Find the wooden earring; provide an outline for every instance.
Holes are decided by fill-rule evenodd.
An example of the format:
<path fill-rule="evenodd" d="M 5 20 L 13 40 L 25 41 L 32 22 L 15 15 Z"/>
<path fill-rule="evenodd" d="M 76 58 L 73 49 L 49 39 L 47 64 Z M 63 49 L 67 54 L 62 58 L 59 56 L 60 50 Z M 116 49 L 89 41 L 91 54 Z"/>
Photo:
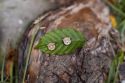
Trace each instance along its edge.
<path fill-rule="evenodd" d="M 63 43 L 66 45 L 70 45 L 71 43 L 71 38 L 70 37 L 66 37 L 63 39 Z"/>
<path fill-rule="evenodd" d="M 50 51 L 51 49 L 51 51 L 55 49 L 55 43 L 49 43 L 47 46 Z"/>

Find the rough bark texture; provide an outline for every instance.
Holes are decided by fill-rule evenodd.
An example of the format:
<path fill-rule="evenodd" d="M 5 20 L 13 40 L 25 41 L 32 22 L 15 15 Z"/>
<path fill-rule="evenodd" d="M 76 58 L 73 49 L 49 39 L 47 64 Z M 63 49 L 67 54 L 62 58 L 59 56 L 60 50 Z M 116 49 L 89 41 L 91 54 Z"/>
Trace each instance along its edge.
<path fill-rule="evenodd" d="M 35 40 L 30 59 L 28 71 L 27 76 L 27 82 L 32 83 L 84 83 L 105 83 L 105 82 L 112 58 L 115 56 L 114 54 L 118 47 L 118 43 L 119 42 L 115 41 L 118 37 L 118 32 L 111 28 L 111 26 L 110 21 L 108 15 L 109 17 L 109 11 L 107 7 L 99 0 L 88 0 L 86 1 L 73 3 L 73 4 L 67 7 L 64 7 L 58 10 L 52 11 L 38 18 L 32 25 L 29 32 L 26 32 L 25 37 L 22 42 L 20 46 L 21 50 L 20 51 L 20 59 L 19 63 L 22 64 L 24 56 L 21 55 L 26 55 L 28 46 L 29 46 L 29 42 L 33 34 L 36 27 L 40 27 L 40 30 L 39 30 Z M 85 36 L 87 40 L 86 45 L 81 49 L 76 50 L 76 52 L 72 54 L 68 55 L 64 55 L 60 56 L 56 55 L 51 55 L 45 54 L 36 49 L 34 49 L 34 47 L 38 42 L 40 37 L 45 33 L 54 29 L 59 28 L 63 28 L 65 27 L 71 27 L 76 29 L 83 33 Z M 20 64 L 20 66 L 20 71 L 22 68 Z"/>
<path fill-rule="evenodd" d="M 121 81 L 125 81 L 125 61 L 124 63 L 120 65 L 119 70 L 120 81 L 123 82 Z"/>

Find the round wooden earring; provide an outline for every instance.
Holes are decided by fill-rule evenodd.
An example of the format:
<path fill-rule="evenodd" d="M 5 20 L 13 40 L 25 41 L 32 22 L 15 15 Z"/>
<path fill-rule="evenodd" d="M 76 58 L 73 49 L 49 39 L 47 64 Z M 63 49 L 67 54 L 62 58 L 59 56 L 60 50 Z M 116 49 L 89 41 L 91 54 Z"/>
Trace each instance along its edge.
<path fill-rule="evenodd" d="M 51 49 L 51 51 L 55 49 L 55 43 L 49 43 L 47 46 L 50 51 Z"/>
<path fill-rule="evenodd" d="M 66 45 L 70 45 L 71 43 L 71 38 L 70 37 L 66 37 L 63 39 L 63 43 Z"/>

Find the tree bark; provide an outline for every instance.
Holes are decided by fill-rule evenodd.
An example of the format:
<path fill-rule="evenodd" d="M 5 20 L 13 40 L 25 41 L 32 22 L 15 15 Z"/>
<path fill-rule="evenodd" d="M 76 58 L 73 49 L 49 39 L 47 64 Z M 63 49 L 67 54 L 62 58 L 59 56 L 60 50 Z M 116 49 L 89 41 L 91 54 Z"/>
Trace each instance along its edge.
<path fill-rule="evenodd" d="M 75 3 L 74 3 L 67 7 L 63 7 L 59 9 L 51 11 L 40 17 L 36 20 L 34 22 L 30 27 L 30 31 L 28 29 L 19 47 L 20 54 L 19 57 L 19 63 L 20 75 L 21 77 L 22 67 L 22 62 L 24 61 L 25 57 L 27 54 L 27 50 L 29 46 L 29 43 L 36 27 L 40 28 L 36 37 L 32 50 L 29 63 L 27 74 L 26 82 L 29 83 L 104 83 L 107 78 L 107 73 L 108 73 L 111 62 L 117 51 L 119 43 L 117 41 L 119 37 L 117 31 L 114 29 L 112 29 L 111 24 L 109 18 L 109 11 L 108 9 L 101 0 L 90 0 L 86 1 L 79 1 Z M 60 55 L 62 56 L 56 55 L 50 55 L 42 53 L 40 50 L 34 48 L 35 46 L 38 42 L 41 36 L 45 34 L 47 32 L 57 28 L 63 28 L 65 27 L 69 27 L 74 28 L 81 32 L 85 36 L 87 41 L 84 47 L 80 49 L 77 49 L 73 54 L 67 55 Z"/>

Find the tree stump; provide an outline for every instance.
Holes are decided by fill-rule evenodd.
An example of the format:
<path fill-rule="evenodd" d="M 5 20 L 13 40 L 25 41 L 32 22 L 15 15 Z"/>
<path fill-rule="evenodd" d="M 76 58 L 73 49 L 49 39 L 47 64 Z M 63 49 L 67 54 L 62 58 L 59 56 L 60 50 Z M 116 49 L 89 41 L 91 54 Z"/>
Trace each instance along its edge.
<path fill-rule="evenodd" d="M 34 32 L 38 27 L 41 29 L 39 29 L 35 39 L 31 54 L 27 73 L 26 82 L 29 83 L 104 83 L 107 78 L 107 74 L 112 60 L 115 55 L 115 53 L 118 48 L 118 42 L 115 40 L 118 40 L 118 34 L 116 30 L 112 28 L 109 18 L 109 11 L 106 5 L 100 0 L 78 0 L 67 7 L 63 7 L 59 9 L 51 11 L 41 16 L 36 20 L 33 23 L 28 29 L 24 35 L 24 36 L 19 46 L 19 61 L 20 77 L 22 73 L 22 64 L 27 54 L 27 49 L 28 49 L 31 38 L 34 33 Z M 67 55 L 60 55 L 62 56 L 56 55 L 50 55 L 42 53 L 40 50 L 34 48 L 35 46 L 38 42 L 40 38 L 41 37 L 47 32 L 57 28 L 63 28 L 65 27 L 69 27 L 74 28 L 81 32 L 85 37 L 87 41 L 86 42 L 85 46 L 81 49 L 77 49 L 73 54 Z"/>

